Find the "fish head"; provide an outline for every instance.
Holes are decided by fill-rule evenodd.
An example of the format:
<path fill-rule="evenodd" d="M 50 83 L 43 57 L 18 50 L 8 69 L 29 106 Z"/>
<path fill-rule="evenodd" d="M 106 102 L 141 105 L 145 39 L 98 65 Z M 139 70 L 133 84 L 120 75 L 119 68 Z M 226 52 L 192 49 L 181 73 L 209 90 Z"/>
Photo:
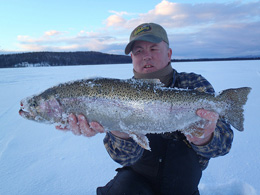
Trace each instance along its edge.
<path fill-rule="evenodd" d="M 21 107 L 19 111 L 19 114 L 24 118 L 38 122 L 53 124 L 51 123 L 61 122 L 62 116 L 62 111 L 63 111 L 58 100 L 53 97 L 46 99 L 40 96 L 35 96 L 23 99 L 20 103 Z"/>

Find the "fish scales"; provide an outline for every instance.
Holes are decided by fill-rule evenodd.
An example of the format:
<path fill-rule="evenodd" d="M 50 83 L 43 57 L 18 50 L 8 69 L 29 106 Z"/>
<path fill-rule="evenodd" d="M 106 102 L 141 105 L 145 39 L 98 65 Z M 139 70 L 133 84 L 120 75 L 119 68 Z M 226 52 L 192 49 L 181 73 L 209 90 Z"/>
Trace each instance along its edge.
<path fill-rule="evenodd" d="M 103 78 L 96 78 L 92 79 L 86 79 L 60 84 L 48 89 L 44 92 L 21 101 L 22 107 L 19 112 L 22 117 L 39 122 L 67 124 L 67 115 L 71 113 L 85 115 L 89 121 L 97 121 L 108 131 L 112 130 L 125 132 L 129 134 L 142 146 L 148 149 L 149 147 L 148 140 L 144 135 L 148 133 L 157 133 L 172 132 L 178 130 L 182 131 L 187 134 L 193 133 L 194 129 L 189 128 L 192 124 L 197 123 L 202 119 L 196 115 L 196 111 L 201 108 L 217 112 L 223 118 L 233 126 L 239 130 L 243 130 L 243 123 L 244 119 L 243 112 L 243 106 L 247 100 L 247 96 L 251 89 L 247 87 L 235 89 L 229 89 L 217 96 L 203 92 L 192 90 L 180 90 L 162 87 L 162 84 L 156 80 L 145 80 L 127 79 L 127 80 Z"/>

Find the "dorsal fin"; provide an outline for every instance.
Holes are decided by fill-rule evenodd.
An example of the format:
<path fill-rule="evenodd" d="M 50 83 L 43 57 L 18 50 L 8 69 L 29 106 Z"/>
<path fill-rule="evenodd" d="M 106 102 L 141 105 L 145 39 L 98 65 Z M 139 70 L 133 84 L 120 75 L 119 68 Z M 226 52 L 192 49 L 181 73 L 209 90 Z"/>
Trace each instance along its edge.
<path fill-rule="evenodd" d="M 138 79 L 140 80 L 147 83 L 153 84 L 159 87 L 163 87 L 165 85 L 158 79 Z"/>
<path fill-rule="evenodd" d="M 152 85 L 156 87 L 164 87 L 165 85 L 158 79 L 140 79 L 132 78 L 124 81 L 129 82 L 133 84 L 141 84 L 139 85 L 145 84 Z"/>

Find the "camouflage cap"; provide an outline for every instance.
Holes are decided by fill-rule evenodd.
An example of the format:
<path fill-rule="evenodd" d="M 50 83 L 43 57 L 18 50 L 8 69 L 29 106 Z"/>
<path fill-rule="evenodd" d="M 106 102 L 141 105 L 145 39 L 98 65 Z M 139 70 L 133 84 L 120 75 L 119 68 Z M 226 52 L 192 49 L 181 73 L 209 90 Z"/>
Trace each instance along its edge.
<path fill-rule="evenodd" d="M 129 54 L 131 52 L 134 42 L 139 40 L 140 41 L 145 41 L 155 43 L 159 43 L 162 41 L 166 42 L 169 46 L 169 42 L 167 34 L 164 28 L 161 26 L 157 24 L 153 23 L 144 23 L 135 28 L 132 32 L 130 36 L 129 42 L 126 47 L 125 50 L 125 54 Z"/>

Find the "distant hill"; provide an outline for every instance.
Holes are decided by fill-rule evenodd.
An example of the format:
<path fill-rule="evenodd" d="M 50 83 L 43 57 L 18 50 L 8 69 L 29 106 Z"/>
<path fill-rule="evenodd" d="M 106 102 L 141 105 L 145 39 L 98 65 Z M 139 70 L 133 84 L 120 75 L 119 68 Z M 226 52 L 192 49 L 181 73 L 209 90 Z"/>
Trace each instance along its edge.
<path fill-rule="evenodd" d="M 4 54 L 0 55 L 0 68 L 26 67 L 52 66 L 80 65 L 87 65 L 110 64 L 118 64 L 131 63 L 132 61 L 130 56 L 109 54 L 99 52 L 91 51 L 84 52 L 35 52 L 12 54 Z M 173 59 L 172 62 L 184 62 L 205 61 L 217 61 L 240 60 L 260 60 L 260 57 L 237 57 L 235 58 L 213 58 L 191 59 Z"/>
<path fill-rule="evenodd" d="M 86 65 L 109 64 L 116 64 L 131 63 L 131 56 L 119 55 L 107 54 L 99 52 L 88 51 L 86 52 L 34 52 L 26 53 L 10 54 L 0 55 L 0 68 L 21 67 L 47 66 L 56 66 L 77 65 Z"/>
<path fill-rule="evenodd" d="M 232 57 L 228 58 L 206 58 L 190 59 L 173 59 L 170 61 L 175 62 L 195 62 L 200 61 L 198 62 L 209 61 L 228 61 L 243 60 L 260 60 L 260 57 Z"/>

